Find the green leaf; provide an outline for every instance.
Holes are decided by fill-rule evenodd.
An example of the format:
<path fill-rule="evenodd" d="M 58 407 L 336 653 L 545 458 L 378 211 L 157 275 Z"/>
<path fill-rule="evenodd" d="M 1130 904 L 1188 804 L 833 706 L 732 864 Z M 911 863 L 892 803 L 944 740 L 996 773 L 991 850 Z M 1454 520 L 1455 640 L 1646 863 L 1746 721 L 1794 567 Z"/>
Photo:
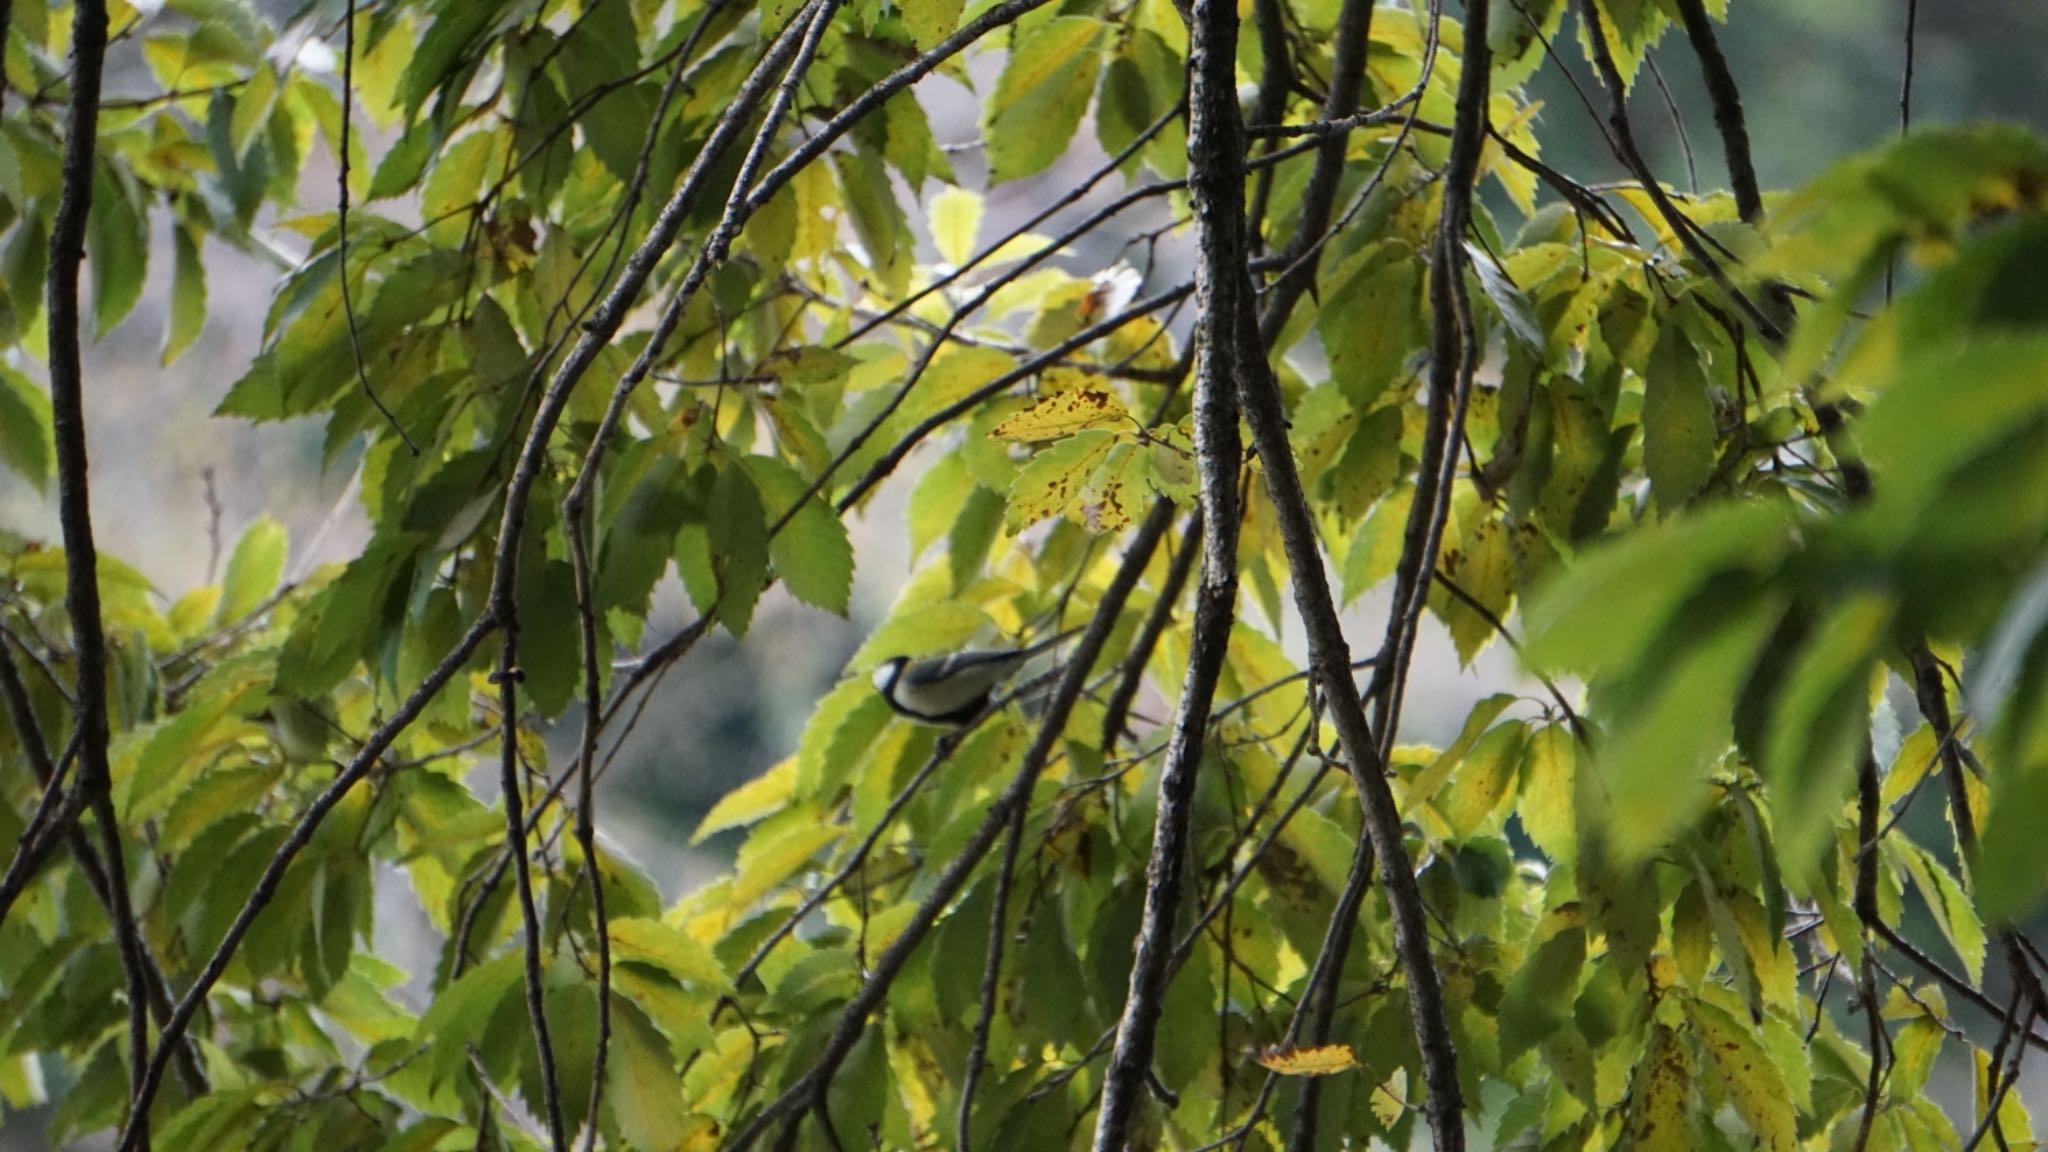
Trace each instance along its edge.
<path fill-rule="evenodd" d="M 770 555 L 766 515 L 757 489 L 744 467 L 732 463 L 720 469 L 705 519 L 710 562 L 716 576 L 718 590 L 717 617 L 734 636 L 744 636 L 752 620 L 754 609 L 768 581 Z"/>
<path fill-rule="evenodd" d="M 619 1127 L 619 1133 L 632 1148 L 673 1149 L 693 1146 L 711 1120 L 691 1115 L 668 1042 L 633 1004 L 616 995 L 611 1006 L 613 1034 L 611 1054 L 606 1063 L 606 1089 L 603 1097 Z"/>
<path fill-rule="evenodd" d="M 866 256 L 865 262 L 876 278 L 878 290 L 893 295 L 906 291 L 912 264 L 912 237 L 902 204 L 898 202 L 883 158 L 870 148 L 858 147 L 852 152 L 834 152 L 831 163 L 837 175 L 844 208 L 854 224 L 855 234 Z M 851 251 L 840 258 L 851 258 Z"/>
<path fill-rule="evenodd" d="M 617 959 L 646 964 L 662 969 L 683 982 L 721 990 L 730 984 L 724 968 L 707 947 L 679 929 L 659 920 L 644 918 L 621 918 L 608 922 L 608 933 Z"/>
<path fill-rule="evenodd" d="M 1317 481 L 1317 495 L 1331 502 L 1335 513 L 1342 521 L 1355 522 L 1362 517 L 1391 490 L 1402 474 L 1402 410 L 1398 407 L 1384 407 L 1358 419 L 1342 451 Z"/>
<path fill-rule="evenodd" d="M 1488 826 L 1494 813 L 1508 795 L 1522 761 L 1527 729 L 1523 723 L 1511 722 L 1493 728 L 1474 744 L 1448 787 L 1440 793 L 1435 803 L 1456 839 L 1467 839 Z"/>
<path fill-rule="evenodd" d="M 1458 766 L 1486 732 L 1489 727 L 1516 698 L 1512 694 L 1497 693 L 1480 700 L 1469 712 L 1456 739 L 1436 757 L 1434 761 L 1410 782 L 1402 799 L 1402 812 L 1404 816 L 1411 814 L 1422 805 L 1433 800 Z"/>
<path fill-rule="evenodd" d="M 1501 1058 L 1508 1063 L 1569 1023 L 1586 954 L 1586 934 L 1576 910 L 1551 912 L 1537 932 L 1538 939 L 1525 961 L 1509 981 L 1500 1005 Z"/>
<path fill-rule="evenodd" d="M 174 252 L 174 273 L 169 306 L 170 312 L 159 363 L 168 367 L 189 347 L 203 329 L 207 313 L 207 286 L 204 265 L 201 254 L 201 234 L 192 226 L 180 225 L 173 228 Z"/>
<path fill-rule="evenodd" d="M 1480 284 L 1483 295 L 1490 301 L 1506 323 L 1508 330 L 1528 348 L 1541 352 L 1546 346 L 1545 335 L 1534 314 L 1527 296 L 1495 261 L 1493 255 L 1483 247 L 1467 241 L 1465 245 L 1469 265 Z"/>
<path fill-rule="evenodd" d="M 1330 292 L 1317 317 L 1317 327 L 1327 350 L 1330 378 L 1354 405 L 1368 405 L 1385 391 L 1418 345 L 1420 262 L 1405 245 L 1385 244 L 1364 253 Z"/>
<path fill-rule="evenodd" d="M 1645 374 L 1643 459 L 1660 512 L 1675 512 L 1697 494 L 1714 471 L 1716 434 L 1712 406 L 1707 393 L 1707 382 L 1697 348 L 1677 322 L 1663 323 Z"/>
<path fill-rule="evenodd" d="M 1589 673 L 1632 666 L 1660 636 L 1674 613 L 1710 575 L 1722 570 L 1768 571 L 1791 543 L 1791 518 L 1781 506 L 1761 502 L 1718 506 L 1676 523 L 1638 529 L 1623 543 L 1587 553 L 1524 608 L 1526 657 L 1535 665 Z"/>
<path fill-rule="evenodd" d="M 968 474 L 963 459 L 957 454 L 949 453 L 935 460 L 920 479 L 910 498 L 908 506 L 908 524 L 910 531 L 910 559 L 914 562 L 936 541 L 946 536 L 952 530 L 976 485 Z"/>
<path fill-rule="evenodd" d="M 449 81 L 458 63 L 468 55 L 498 12 L 495 5 L 455 2 L 440 5 L 433 24 L 419 41 L 399 80 L 394 101 L 404 106 L 405 122 L 413 123 L 421 106 L 431 91 Z"/>
<path fill-rule="evenodd" d="M 1346 605 L 1393 574 L 1401 553 L 1407 520 L 1411 514 L 1414 486 L 1404 483 L 1379 504 L 1352 536 L 1345 558 L 1343 572 L 1343 595 Z"/>
<path fill-rule="evenodd" d="M 1776 835 L 1780 852 L 1792 867 L 1803 869 L 1830 829 L 1833 817 L 1844 797 L 1868 735 L 1870 670 L 1888 636 L 1894 608 L 1889 597 L 1875 592 L 1850 595 L 1815 624 L 1811 638 L 1797 655 L 1778 694 L 1764 768 L 1771 785 Z"/>
<path fill-rule="evenodd" d="M 816 706 L 799 742 L 796 763 L 795 793 L 802 796 L 835 795 L 892 716 L 886 704 L 866 679 L 856 677 L 842 681 Z"/>
<path fill-rule="evenodd" d="M 854 573 L 854 553 L 845 525 L 819 495 L 806 495 L 807 483 L 791 466 L 777 458 L 757 455 L 746 458 L 746 466 L 762 496 L 770 527 L 787 515 L 788 521 L 769 541 L 770 556 L 785 587 L 800 601 L 842 616 L 848 611 Z"/>
<path fill-rule="evenodd" d="M 246 82 L 234 98 L 234 110 L 229 122 L 229 138 L 234 156 L 238 161 L 246 158 L 250 145 L 267 127 L 280 90 L 276 72 L 266 63 L 252 69 Z"/>
<path fill-rule="evenodd" d="M 1729 749 L 1732 734 L 1729 716 L 1733 700 L 1778 612 L 1769 602 L 1730 613 L 1681 650 L 1661 654 L 1662 669 L 1613 716 L 1611 736 L 1598 747 L 1596 759 L 1608 788 L 1608 824 L 1618 856 L 1634 860 L 1659 846 L 1697 814 L 1707 798 L 1707 775 Z"/>
<path fill-rule="evenodd" d="M 267 515 L 251 523 L 244 531 L 231 555 L 223 582 L 223 593 L 216 615 L 216 623 L 223 624 L 237 622 L 254 610 L 275 591 L 283 574 L 288 550 L 288 538 L 283 526 Z"/>
<path fill-rule="evenodd" d="M 429 160 L 433 158 L 439 128 L 433 120 L 420 120 L 409 127 L 380 159 L 370 182 L 367 198 L 372 201 L 399 196 L 416 186 Z"/>
<path fill-rule="evenodd" d="M 897 7 L 914 44 L 920 49 L 929 50 L 953 33 L 958 25 L 965 0 L 900 0 Z"/>
<path fill-rule="evenodd" d="M 48 394 L 6 364 L 0 362 L 0 458 L 16 473 L 36 486 L 38 491 L 47 493 L 49 481 L 54 474 L 54 452 L 52 407 Z"/>
<path fill-rule="evenodd" d="M 1442 575 L 1493 615 L 1492 621 L 1462 598 L 1445 591 L 1432 595 L 1432 605 L 1448 625 L 1462 665 L 1469 667 L 1478 654 L 1499 634 L 1496 622 L 1505 622 L 1516 593 L 1516 565 L 1509 529 L 1498 517 L 1489 515 L 1468 531 L 1455 547 L 1445 550 L 1438 563 Z"/>
<path fill-rule="evenodd" d="M 93 279 L 94 337 L 104 338 L 128 315 L 140 298 L 147 271 L 149 248 L 145 206 L 131 176 L 124 169 L 105 162 L 95 168 L 93 196 L 85 242 Z"/>
<path fill-rule="evenodd" d="M 440 990 L 421 1017 L 414 1032 L 415 1040 L 435 1046 L 434 1062 L 445 1074 L 468 1064 L 464 1043 L 481 1041 L 493 1017 L 510 996 L 514 996 L 521 979 L 522 957 L 511 951 L 474 966 L 448 986 Z"/>
<path fill-rule="evenodd" d="M 577 612 L 577 595 L 573 569 L 564 559 L 541 559 L 538 534 L 527 537 L 534 547 L 517 575 L 517 595 L 523 635 L 520 650 L 520 666 L 524 676 L 523 686 L 535 711 L 545 719 L 559 717 L 575 695 L 583 677 L 581 627 Z M 604 622 L 597 621 L 599 652 L 605 649 Z"/>
<path fill-rule="evenodd" d="M 970 481 L 965 481 L 969 489 L 966 500 L 947 535 L 947 567 L 951 577 L 951 589 L 956 593 L 966 588 L 979 577 L 1002 527 L 1007 504 L 1003 494 Z"/>
<path fill-rule="evenodd" d="M 1181 55 L 1150 27 L 1127 27 L 1104 73 L 1095 118 L 1097 138 L 1106 154 L 1117 155 L 1175 106 L 1181 94 L 1185 63 Z M 1174 119 L 1139 154 L 1161 176 L 1177 179 L 1186 173 L 1184 123 Z M 1135 175 L 1139 156 L 1126 165 L 1126 176 Z"/>
<path fill-rule="evenodd" d="M 1973 982 L 1982 981 L 1987 944 L 1986 933 L 1972 902 L 1954 875 L 1916 844 L 1889 838 L 1885 843 L 1886 853 L 1910 875 L 1941 931 L 1959 958 Z"/>
<path fill-rule="evenodd" d="M 1089 17 L 1061 16 L 1018 32 L 983 118 L 992 185 L 1042 172 L 1063 154 L 1079 125 L 1094 90 L 1100 63 L 1099 46 L 1105 26 Z"/>

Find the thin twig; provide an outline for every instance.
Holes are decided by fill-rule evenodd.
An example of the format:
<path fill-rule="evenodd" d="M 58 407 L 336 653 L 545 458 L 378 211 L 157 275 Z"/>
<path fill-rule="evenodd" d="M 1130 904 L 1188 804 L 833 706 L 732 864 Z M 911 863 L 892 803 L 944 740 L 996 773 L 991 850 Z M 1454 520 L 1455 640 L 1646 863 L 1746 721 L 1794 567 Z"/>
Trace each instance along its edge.
<path fill-rule="evenodd" d="M 1119 670 L 1115 689 L 1105 705 L 1101 747 L 1105 757 L 1111 757 L 1124 737 L 1132 705 L 1144 681 L 1144 671 L 1174 613 L 1201 549 L 1202 521 L 1198 513 L 1191 518 L 1180 547 L 1175 553 L 1164 582 L 1159 588 L 1153 607 L 1132 643 Z"/>
<path fill-rule="evenodd" d="M 349 180 L 351 169 L 349 150 L 352 138 L 353 78 L 355 39 L 356 0 L 347 0 L 344 18 L 344 48 L 342 60 L 341 106 L 338 152 L 336 239 L 340 295 L 346 322 L 355 374 L 365 396 L 398 436 L 410 453 L 417 458 L 421 451 L 391 410 L 379 396 L 368 379 L 351 289 L 348 262 L 348 227 L 350 204 Z"/>
<path fill-rule="evenodd" d="M 1198 255 L 1196 289 L 1195 446 L 1203 520 L 1202 565 L 1187 663 L 1161 776 L 1139 933 L 1114 1047 L 1104 1075 L 1092 1146 L 1096 1152 L 1122 1152 L 1148 1074 L 1168 977 L 1166 971 L 1188 855 L 1193 797 L 1210 713 L 1235 620 L 1240 515 L 1238 486 L 1242 454 L 1235 376 L 1254 357 L 1263 365 L 1263 348 L 1244 350 L 1239 341 L 1259 339 L 1238 322 L 1253 307 L 1249 282 L 1243 128 L 1234 81 L 1239 19 L 1232 0 L 1193 0 L 1190 23 L 1188 156 Z"/>

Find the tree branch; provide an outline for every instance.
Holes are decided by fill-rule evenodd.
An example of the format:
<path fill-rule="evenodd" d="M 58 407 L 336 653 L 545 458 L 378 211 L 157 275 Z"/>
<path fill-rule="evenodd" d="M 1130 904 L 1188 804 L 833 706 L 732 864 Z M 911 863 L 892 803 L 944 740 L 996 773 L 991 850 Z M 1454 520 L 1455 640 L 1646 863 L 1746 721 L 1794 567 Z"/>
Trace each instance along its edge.
<path fill-rule="evenodd" d="M 1193 795 L 1212 704 L 1235 620 L 1241 458 L 1235 378 L 1249 359 L 1263 360 L 1263 349 L 1245 350 L 1240 342 L 1258 338 L 1238 323 L 1252 306 L 1245 204 L 1244 134 L 1235 85 L 1239 17 L 1231 0 L 1195 0 L 1190 13 L 1188 160 L 1197 252 L 1196 301 L 1195 444 L 1203 522 L 1202 565 L 1187 663 L 1161 777 L 1140 928 L 1114 1048 L 1104 1076 L 1093 1141 L 1094 1152 L 1121 1152 L 1149 1072 L 1189 848 Z"/>
<path fill-rule="evenodd" d="M 1703 0 L 1675 0 L 1681 21 L 1699 63 L 1722 141 L 1727 169 L 1739 214 L 1744 221 L 1754 224 L 1760 219 L 1763 206 L 1752 155 L 1740 93 Z"/>
<path fill-rule="evenodd" d="M 51 228 L 47 291 L 50 392 L 58 482 L 58 511 L 66 553 L 66 599 L 76 656 L 76 713 L 80 767 L 79 794 L 98 828 L 109 876 L 109 912 L 125 977 L 128 1000 L 131 1121 L 142 1144 L 148 1143 L 143 1083 L 149 1050 L 148 1025 L 149 978 L 140 932 L 129 897 L 121 832 L 111 798 L 108 669 L 91 510 L 80 335 L 79 280 L 95 175 L 99 102 L 109 23 L 104 0 L 77 0 L 73 12 L 71 86 L 59 200 Z"/>
<path fill-rule="evenodd" d="M 986 1057 L 996 1001 L 1007 930 L 1007 913 L 1011 886 L 1026 827 L 1027 805 L 1020 804 L 1012 808 L 1003 856 L 997 874 L 990 930 L 978 1010 L 962 1082 L 957 1119 L 956 1152 L 969 1152 L 972 1108 L 976 1089 Z M 1124 567 L 1142 575 L 1172 520 L 1174 510 L 1171 501 L 1160 497 L 1133 535 L 1123 563 Z"/>

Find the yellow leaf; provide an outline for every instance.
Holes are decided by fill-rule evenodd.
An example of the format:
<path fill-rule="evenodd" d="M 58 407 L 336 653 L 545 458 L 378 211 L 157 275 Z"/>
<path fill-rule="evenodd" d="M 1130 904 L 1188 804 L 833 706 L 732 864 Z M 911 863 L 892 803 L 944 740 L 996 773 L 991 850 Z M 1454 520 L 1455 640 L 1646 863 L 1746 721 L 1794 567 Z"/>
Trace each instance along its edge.
<path fill-rule="evenodd" d="M 1641 1065 L 1630 1111 L 1628 1127 L 1633 1146 L 1643 1152 L 1682 1152 L 1693 1147 L 1688 1102 L 1692 1073 L 1688 1051 L 1669 1028 L 1658 1025 L 1647 1057 Z"/>
<path fill-rule="evenodd" d="M 1311 1077 L 1329 1075 L 1349 1070 L 1359 1065 L 1355 1052 L 1349 1044 L 1337 1043 L 1309 1047 L 1276 1045 L 1262 1049 L 1255 1058 L 1261 1066 L 1282 1075 Z"/>
<path fill-rule="evenodd" d="M 1097 389 L 1072 389 L 1054 393 L 996 425 L 991 434 L 998 438 L 1027 444 L 1059 439 L 1083 430 L 1134 424 L 1134 419 L 1121 400 L 1113 393 Z"/>
<path fill-rule="evenodd" d="M 1018 473 L 1010 488 L 1010 504 L 1006 518 L 1008 527 L 1015 532 L 1046 518 L 1063 513 L 1080 497 L 1090 478 L 1115 445 L 1115 438 L 1108 432 L 1089 429 L 1036 454 Z"/>
<path fill-rule="evenodd" d="M 791 756 L 757 778 L 727 793 L 705 816 L 691 840 L 695 844 L 718 832 L 753 823 L 789 803 L 796 780 L 796 760 Z"/>
<path fill-rule="evenodd" d="M 1145 497 L 1145 477 L 1148 471 L 1147 458 L 1134 444 L 1124 443 L 1116 446 L 1088 485 L 1079 507 L 1083 525 L 1090 533 L 1098 535 L 1115 534 L 1130 526 Z"/>
<path fill-rule="evenodd" d="M 1794 1106 L 1786 1084 L 1772 1058 L 1747 1025 L 1717 1005 L 1697 999 L 1687 1005 L 1689 1015 L 1738 1115 L 1759 1138 L 1759 1147 L 1774 1152 L 1790 1152 L 1797 1144 Z"/>
<path fill-rule="evenodd" d="M 1368 1103 L 1374 1115 L 1382 1125 L 1390 1128 L 1399 1121 L 1406 1110 L 1407 1073 L 1405 1068 L 1397 1068 L 1383 1083 L 1375 1087 Z"/>
<path fill-rule="evenodd" d="M 758 899 L 812 864 L 820 851 L 841 837 L 844 829 L 820 821 L 791 826 L 765 837 L 759 831 L 738 853 L 729 908 L 734 914 L 744 911 Z"/>
<path fill-rule="evenodd" d="M 1012 371 L 1017 366 L 1014 357 L 997 349 L 978 346 L 961 346 L 947 349 L 935 357 L 917 386 L 918 400 L 916 410 L 921 414 L 935 411 L 965 398 Z"/>
<path fill-rule="evenodd" d="M 972 256 L 982 214 L 982 201 L 974 192 L 958 188 L 949 188 L 932 198 L 929 219 L 934 242 L 941 256 L 949 263 L 957 267 L 964 265 Z"/>

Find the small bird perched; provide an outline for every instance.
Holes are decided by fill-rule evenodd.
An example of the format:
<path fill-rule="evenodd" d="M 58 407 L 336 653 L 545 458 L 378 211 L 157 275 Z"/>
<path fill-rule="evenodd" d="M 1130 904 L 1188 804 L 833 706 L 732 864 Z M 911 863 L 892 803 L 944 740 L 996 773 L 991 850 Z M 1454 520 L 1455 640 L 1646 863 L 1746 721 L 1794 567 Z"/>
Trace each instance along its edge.
<path fill-rule="evenodd" d="M 872 676 L 873 684 L 894 711 L 913 720 L 941 726 L 961 726 L 988 709 L 994 689 L 1017 673 L 1029 660 L 1074 634 L 1072 629 L 1029 646 L 1013 649 L 964 651 L 937 658 L 915 661 L 900 655 L 879 664 Z"/>

